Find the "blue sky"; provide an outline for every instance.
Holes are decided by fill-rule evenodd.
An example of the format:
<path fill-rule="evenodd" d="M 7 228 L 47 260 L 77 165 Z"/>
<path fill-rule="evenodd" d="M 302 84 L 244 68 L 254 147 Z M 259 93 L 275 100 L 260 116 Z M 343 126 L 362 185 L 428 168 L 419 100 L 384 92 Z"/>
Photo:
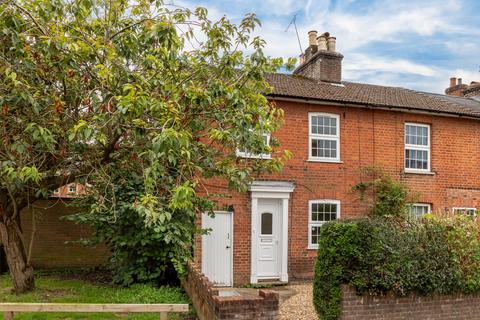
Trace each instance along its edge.
<path fill-rule="evenodd" d="M 316 29 L 320 33 L 328 31 L 337 38 L 337 50 L 345 56 L 343 63 L 343 80 L 404 87 L 418 90 L 441 93 L 448 85 L 450 76 L 462 77 L 465 83 L 480 79 L 480 1 L 476 0 L 403 1 L 347 0 L 343 1 L 327 0 L 233 0 L 229 1 L 211 0 L 206 1 L 182 0 L 172 0 L 176 4 L 191 7 L 202 6 L 208 8 L 212 20 L 225 15 L 232 20 L 238 22 L 245 13 L 255 12 L 262 21 L 262 27 L 256 32 L 268 42 L 265 51 L 271 56 L 298 57 L 300 51 L 294 29 L 285 30 L 294 15 L 297 14 L 297 25 L 303 49 L 307 46 L 307 31 Z"/>

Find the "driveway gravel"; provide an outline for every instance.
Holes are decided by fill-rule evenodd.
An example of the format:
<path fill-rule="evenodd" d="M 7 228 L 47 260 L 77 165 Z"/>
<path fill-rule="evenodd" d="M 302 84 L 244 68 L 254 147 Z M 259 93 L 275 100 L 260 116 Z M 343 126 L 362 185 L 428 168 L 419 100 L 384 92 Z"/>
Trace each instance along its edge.
<path fill-rule="evenodd" d="M 306 283 L 304 284 L 292 284 L 287 286 L 287 288 L 292 290 L 292 294 L 286 297 L 280 301 L 280 320 L 318 320 L 313 304 L 312 299 L 312 283 Z"/>

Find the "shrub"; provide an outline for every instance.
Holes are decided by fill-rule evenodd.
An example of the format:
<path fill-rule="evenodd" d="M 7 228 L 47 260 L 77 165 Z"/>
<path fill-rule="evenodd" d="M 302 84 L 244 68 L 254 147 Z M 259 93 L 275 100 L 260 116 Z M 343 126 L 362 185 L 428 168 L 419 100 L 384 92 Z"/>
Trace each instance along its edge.
<path fill-rule="evenodd" d="M 81 213 L 69 217 L 70 220 L 80 223 L 89 225 L 93 230 L 93 234 L 90 238 L 81 240 L 85 245 L 94 245 L 104 241 L 112 253 L 108 265 L 113 274 L 113 281 L 118 284 L 126 286 L 136 283 L 146 283 L 158 286 L 165 284 L 177 284 L 178 276 L 182 276 L 185 272 L 184 266 L 191 257 L 193 237 L 197 230 L 195 224 L 194 215 L 179 211 L 173 215 L 168 223 L 159 226 L 146 224 L 144 217 L 134 208 L 144 191 L 143 180 L 128 172 L 122 172 L 117 176 L 112 176 L 112 180 L 105 187 L 105 191 L 111 199 L 115 199 L 115 204 L 110 206 L 106 205 L 100 201 L 98 195 L 90 194 L 77 203 L 83 209 Z M 97 184 L 104 183 L 98 180 Z"/>
<path fill-rule="evenodd" d="M 422 219 L 372 216 L 354 220 L 335 221 L 324 224 L 320 231 L 320 239 L 314 278 L 313 301 L 317 312 L 321 319 L 336 319 L 340 313 L 341 284 L 351 285 L 360 294 L 382 294 L 390 292 L 400 296 L 414 292 L 420 295 L 445 294 L 461 291 L 467 293 L 480 291 L 480 245 L 477 226 L 472 218 L 463 216 L 439 217 L 432 216 Z"/>
<path fill-rule="evenodd" d="M 371 215 L 384 216 L 384 215 L 402 217 L 407 215 L 408 209 L 408 203 L 413 203 L 415 199 L 416 194 L 411 194 L 407 187 L 403 182 L 395 180 L 390 176 L 384 173 L 381 169 L 373 167 L 362 168 L 362 173 L 367 176 L 367 182 L 361 182 L 352 187 L 352 190 L 360 193 L 360 200 L 368 203 Z"/>

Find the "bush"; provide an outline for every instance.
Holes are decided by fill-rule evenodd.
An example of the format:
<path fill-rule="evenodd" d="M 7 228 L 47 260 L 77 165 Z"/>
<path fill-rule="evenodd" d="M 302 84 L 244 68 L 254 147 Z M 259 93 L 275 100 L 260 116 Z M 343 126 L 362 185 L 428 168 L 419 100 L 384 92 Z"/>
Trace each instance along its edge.
<path fill-rule="evenodd" d="M 367 182 L 361 182 L 353 186 L 352 190 L 360 193 L 360 199 L 368 204 L 370 208 L 370 214 L 380 216 L 392 216 L 403 217 L 408 214 L 408 203 L 414 203 L 417 195 L 411 193 L 406 185 L 402 182 L 394 179 L 380 169 L 375 167 L 367 167 L 362 168 L 362 172 L 367 178 Z"/>
<path fill-rule="evenodd" d="M 445 217 L 428 217 L 420 220 L 407 218 L 389 218 L 376 216 L 352 220 L 328 222 L 320 229 L 320 239 L 314 278 L 313 299 L 316 310 L 321 319 L 336 319 L 340 313 L 341 285 L 346 284 L 355 288 L 358 294 L 383 294 L 389 291 L 400 296 L 414 292 L 420 295 L 445 294 L 461 291 L 467 293 L 480 292 L 480 245 L 477 226 L 473 219 L 465 216 Z"/>
<path fill-rule="evenodd" d="M 193 236 L 197 231 L 193 214 L 179 211 L 171 217 L 168 223 L 161 225 L 149 225 L 135 207 L 144 191 L 144 186 L 141 178 L 127 172 L 123 172 L 118 176 L 114 177 L 104 189 L 106 193 L 112 193 L 107 196 L 115 200 L 115 204 L 107 205 L 101 202 L 98 195 L 92 194 L 79 201 L 78 205 L 82 208 L 82 212 L 68 218 L 76 222 L 89 225 L 93 230 L 93 236 L 83 240 L 83 244 L 90 245 L 105 242 L 112 254 L 109 262 L 109 266 L 113 274 L 113 281 L 118 284 L 126 286 L 136 283 L 146 283 L 158 286 L 166 284 L 178 284 L 178 276 L 184 276 L 186 262 L 192 257 Z M 100 180 L 97 184 L 104 183 Z"/>

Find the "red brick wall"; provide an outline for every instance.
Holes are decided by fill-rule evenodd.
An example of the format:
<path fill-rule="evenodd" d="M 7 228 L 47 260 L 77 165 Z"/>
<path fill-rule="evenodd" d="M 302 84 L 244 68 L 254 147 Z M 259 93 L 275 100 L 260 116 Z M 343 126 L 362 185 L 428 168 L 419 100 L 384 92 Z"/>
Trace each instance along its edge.
<path fill-rule="evenodd" d="M 351 192 L 351 187 L 362 180 L 361 168 L 374 165 L 381 166 L 394 177 L 407 183 L 411 190 L 419 194 L 417 202 L 430 203 L 434 212 L 455 206 L 462 207 L 480 207 L 480 168 L 478 161 L 480 154 L 480 121 L 458 118 L 349 107 L 327 106 L 280 101 L 276 104 L 285 111 L 285 124 L 275 135 L 280 141 L 282 147 L 291 151 L 294 155 L 286 164 L 282 173 L 274 175 L 259 177 L 263 179 L 291 181 L 297 185 L 290 199 L 289 206 L 289 278 L 311 278 L 316 251 L 307 249 L 308 243 L 308 201 L 316 199 L 335 199 L 341 201 L 341 218 L 349 218 L 364 214 L 367 205 L 359 201 L 357 194 Z M 308 112 L 326 112 L 340 115 L 341 143 L 341 163 L 308 162 Z M 233 193 L 230 199 L 220 199 L 220 203 L 234 206 L 234 283 L 248 283 L 250 274 L 250 195 Z M 434 175 L 404 173 L 404 122 L 417 122 L 431 125 L 431 168 Z M 214 181 L 207 181 L 206 185 L 210 193 L 225 192 L 224 184 Z M 201 254 L 199 249 L 196 256 L 198 262 Z"/>
<path fill-rule="evenodd" d="M 182 285 L 189 296 L 200 320 L 248 320 L 252 319 L 261 320 L 276 320 L 279 316 L 279 294 L 270 290 L 259 290 L 258 296 L 248 295 L 250 296 L 220 296 L 218 289 L 215 289 L 205 276 L 194 266 L 190 264 L 188 267 L 188 276 L 182 280 Z"/>
<path fill-rule="evenodd" d="M 405 319 L 414 320 L 425 320 L 450 319 L 463 320 L 480 319 L 480 294 L 471 295 L 458 294 L 450 295 L 437 295 L 429 297 L 423 297 L 412 294 L 406 297 L 396 297 L 391 294 L 384 296 L 356 296 L 354 289 L 347 286 L 342 286 L 341 315 L 339 319 L 344 320 L 401 320 Z"/>
<path fill-rule="evenodd" d="M 35 268 L 49 269 L 50 268 L 64 268 L 93 267 L 98 266 L 104 263 L 108 257 L 108 252 L 104 245 L 100 245 L 95 248 L 87 247 L 72 242 L 89 235 L 90 231 L 86 226 L 78 225 L 74 223 L 61 219 L 61 217 L 76 213 L 76 209 L 66 205 L 70 200 L 52 200 L 50 201 L 38 201 L 33 204 L 35 217 L 36 229 L 32 250 L 32 263 Z M 21 213 L 22 228 L 25 236 L 25 241 L 28 247 L 32 233 L 32 213 L 24 209 Z"/>

